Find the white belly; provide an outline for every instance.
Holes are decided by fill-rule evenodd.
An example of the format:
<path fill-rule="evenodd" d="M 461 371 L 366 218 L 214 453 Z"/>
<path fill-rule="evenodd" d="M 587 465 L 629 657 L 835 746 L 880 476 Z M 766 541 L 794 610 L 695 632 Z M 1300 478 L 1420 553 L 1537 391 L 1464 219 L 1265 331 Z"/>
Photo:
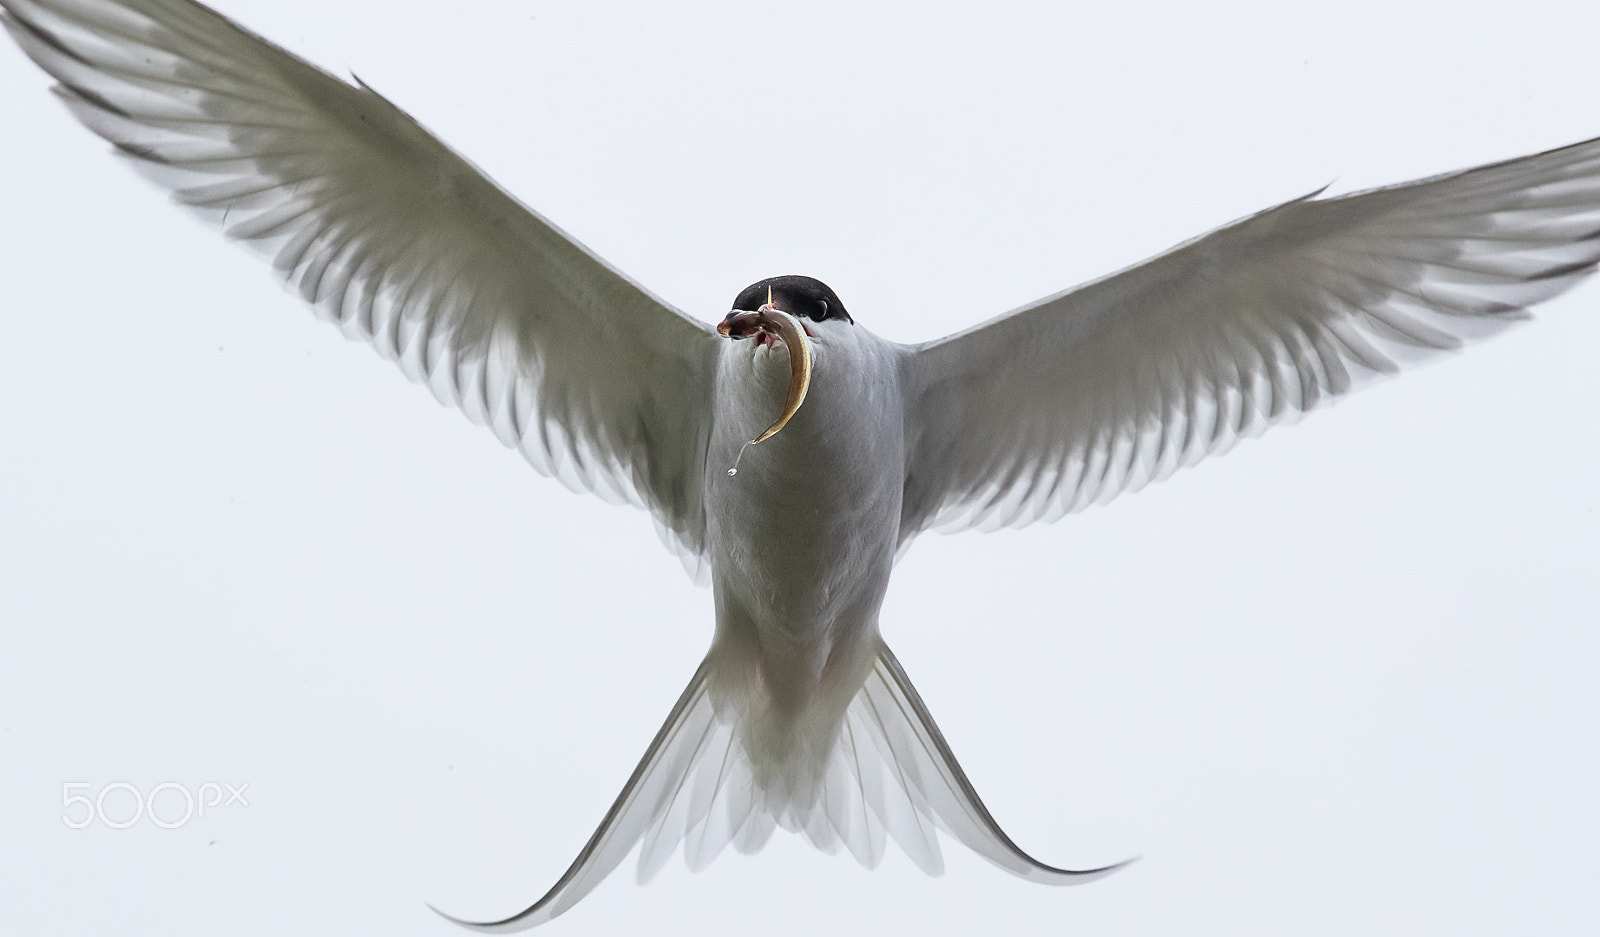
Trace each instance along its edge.
<path fill-rule="evenodd" d="M 856 682 L 847 689 L 852 696 L 870 662 L 869 647 L 893 562 L 903 483 L 903 437 L 898 385 L 889 347 L 867 336 L 843 348 L 818 339 L 813 381 L 805 404 L 780 433 L 745 451 L 736 476 L 727 475 L 742 445 L 765 428 L 780 411 L 788 383 L 788 354 L 781 348 L 754 349 L 746 343 L 729 343 L 720 362 L 716 420 L 711 437 L 706 494 L 710 556 L 718 616 L 714 655 L 728 683 L 755 682 L 778 707 L 802 706 L 840 680 Z"/>

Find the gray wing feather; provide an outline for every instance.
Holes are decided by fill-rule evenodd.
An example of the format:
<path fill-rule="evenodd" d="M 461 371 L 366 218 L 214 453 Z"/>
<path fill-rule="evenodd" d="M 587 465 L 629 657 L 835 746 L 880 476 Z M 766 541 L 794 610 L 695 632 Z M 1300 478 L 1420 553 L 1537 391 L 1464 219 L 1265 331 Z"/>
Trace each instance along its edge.
<path fill-rule="evenodd" d="M 1051 297 L 959 334 L 911 349 L 902 360 L 909 435 L 901 545 L 921 530 L 991 529 L 1056 518 L 1146 484 L 1348 392 L 1366 378 L 1461 346 L 1526 315 L 1525 310 L 1572 287 L 1600 262 L 1600 139 L 1548 152 L 1398 186 L 1321 200 L 1315 192 L 1216 230 L 1135 267 Z"/>
<path fill-rule="evenodd" d="M 573 488 L 648 507 L 680 551 L 692 560 L 703 552 L 704 516 L 699 494 L 715 339 L 710 329 L 666 305 L 514 199 L 373 90 L 339 80 L 189 0 L 0 0 L 0 20 L 31 58 L 60 82 L 55 89 L 77 118 L 228 235 L 265 251 L 293 290 L 351 337 L 361 339 L 524 456 L 538 469 Z"/>

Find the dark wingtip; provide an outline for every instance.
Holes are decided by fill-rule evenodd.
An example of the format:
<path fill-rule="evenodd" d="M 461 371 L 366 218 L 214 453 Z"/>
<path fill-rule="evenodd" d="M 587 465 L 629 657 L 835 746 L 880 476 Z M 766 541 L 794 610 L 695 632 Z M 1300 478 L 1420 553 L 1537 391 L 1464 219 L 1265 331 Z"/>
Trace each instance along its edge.
<path fill-rule="evenodd" d="M 1593 272 L 1597 265 L 1596 260 L 1587 259 L 1554 267 L 1525 277 L 1523 282 L 1531 282 L 1550 279 L 1555 279 L 1574 274 Z"/>
<path fill-rule="evenodd" d="M 69 85 L 65 83 L 58 83 L 50 89 L 56 95 L 69 103 L 74 100 L 83 101 L 101 110 L 123 118 L 132 119 L 132 115 L 127 111 L 113 103 L 103 96 L 89 89 L 75 85 Z"/>
<path fill-rule="evenodd" d="M 6 8 L 0 11 L 0 21 L 9 29 L 25 31 L 37 41 L 47 46 L 56 52 L 74 61 L 92 68 L 93 64 L 67 46 L 54 34 L 33 22 L 14 9 Z"/>

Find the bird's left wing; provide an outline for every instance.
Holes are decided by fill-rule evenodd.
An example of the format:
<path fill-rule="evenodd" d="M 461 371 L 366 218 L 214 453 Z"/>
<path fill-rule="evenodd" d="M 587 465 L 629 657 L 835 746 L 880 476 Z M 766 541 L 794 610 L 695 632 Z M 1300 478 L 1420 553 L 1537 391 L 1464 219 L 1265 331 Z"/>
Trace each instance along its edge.
<path fill-rule="evenodd" d="M 1282 420 L 1347 392 L 1361 379 L 1494 331 L 1592 272 L 1600 258 L 1600 139 L 1557 150 L 1417 182 L 1329 199 L 1300 198 L 1221 228 L 1133 268 L 1052 297 L 957 335 L 910 349 L 901 359 L 908 439 L 901 545 L 923 529 L 999 528 L 1049 520 L 1156 480 Z"/>
<path fill-rule="evenodd" d="M 405 373 L 521 451 L 536 468 L 574 487 L 646 506 L 689 558 L 703 550 L 704 513 L 699 494 L 715 339 L 711 330 L 660 301 L 515 200 L 376 92 L 339 80 L 189 0 L 0 0 L 0 19 L 30 57 L 60 82 L 55 89 L 77 118 L 229 235 L 265 248 L 278 272 L 316 310 L 400 365 Z"/>

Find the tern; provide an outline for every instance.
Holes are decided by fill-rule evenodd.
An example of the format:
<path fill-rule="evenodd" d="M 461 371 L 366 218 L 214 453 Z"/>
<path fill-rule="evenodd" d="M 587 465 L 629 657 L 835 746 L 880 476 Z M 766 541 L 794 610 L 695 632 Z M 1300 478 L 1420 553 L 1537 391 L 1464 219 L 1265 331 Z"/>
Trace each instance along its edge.
<path fill-rule="evenodd" d="M 518 915 L 465 926 L 496 932 L 527 929 L 567 911 L 637 848 L 645 878 L 679 851 L 698 869 L 729 846 L 753 853 L 780 827 L 875 866 L 891 839 L 927 872 L 941 870 L 940 831 L 1020 878 L 1054 885 L 1090 882 L 1118 868 L 1060 869 L 1025 855 L 992 819 L 878 628 L 895 560 L 922 531 L 1000 528 L 1050 520 L 1137 489 L 1383 375 L 1493 333 L 1589 275 L 1600 261 L 1600 139 L 1424 180 L 1337 197 L 1311 193 L 1224 226 L 1119 273 L 1064 291 L 938 341 L 906 346 L 874 336 L 827 285 L 804 275 L 771 276 L 740 291 L 715 329 L 658 298 L 517 201 L 374 90 L 322 71 L 191 0 L 0 0 L 0 20 L 80 121 L 228 236 L 263 248 L 287 284 L 318 312 L 569 487 L 645 508 L 689 568 L 713 587 L 716 618 L 711 648 L 596 832 L 558 883 Z"/>

